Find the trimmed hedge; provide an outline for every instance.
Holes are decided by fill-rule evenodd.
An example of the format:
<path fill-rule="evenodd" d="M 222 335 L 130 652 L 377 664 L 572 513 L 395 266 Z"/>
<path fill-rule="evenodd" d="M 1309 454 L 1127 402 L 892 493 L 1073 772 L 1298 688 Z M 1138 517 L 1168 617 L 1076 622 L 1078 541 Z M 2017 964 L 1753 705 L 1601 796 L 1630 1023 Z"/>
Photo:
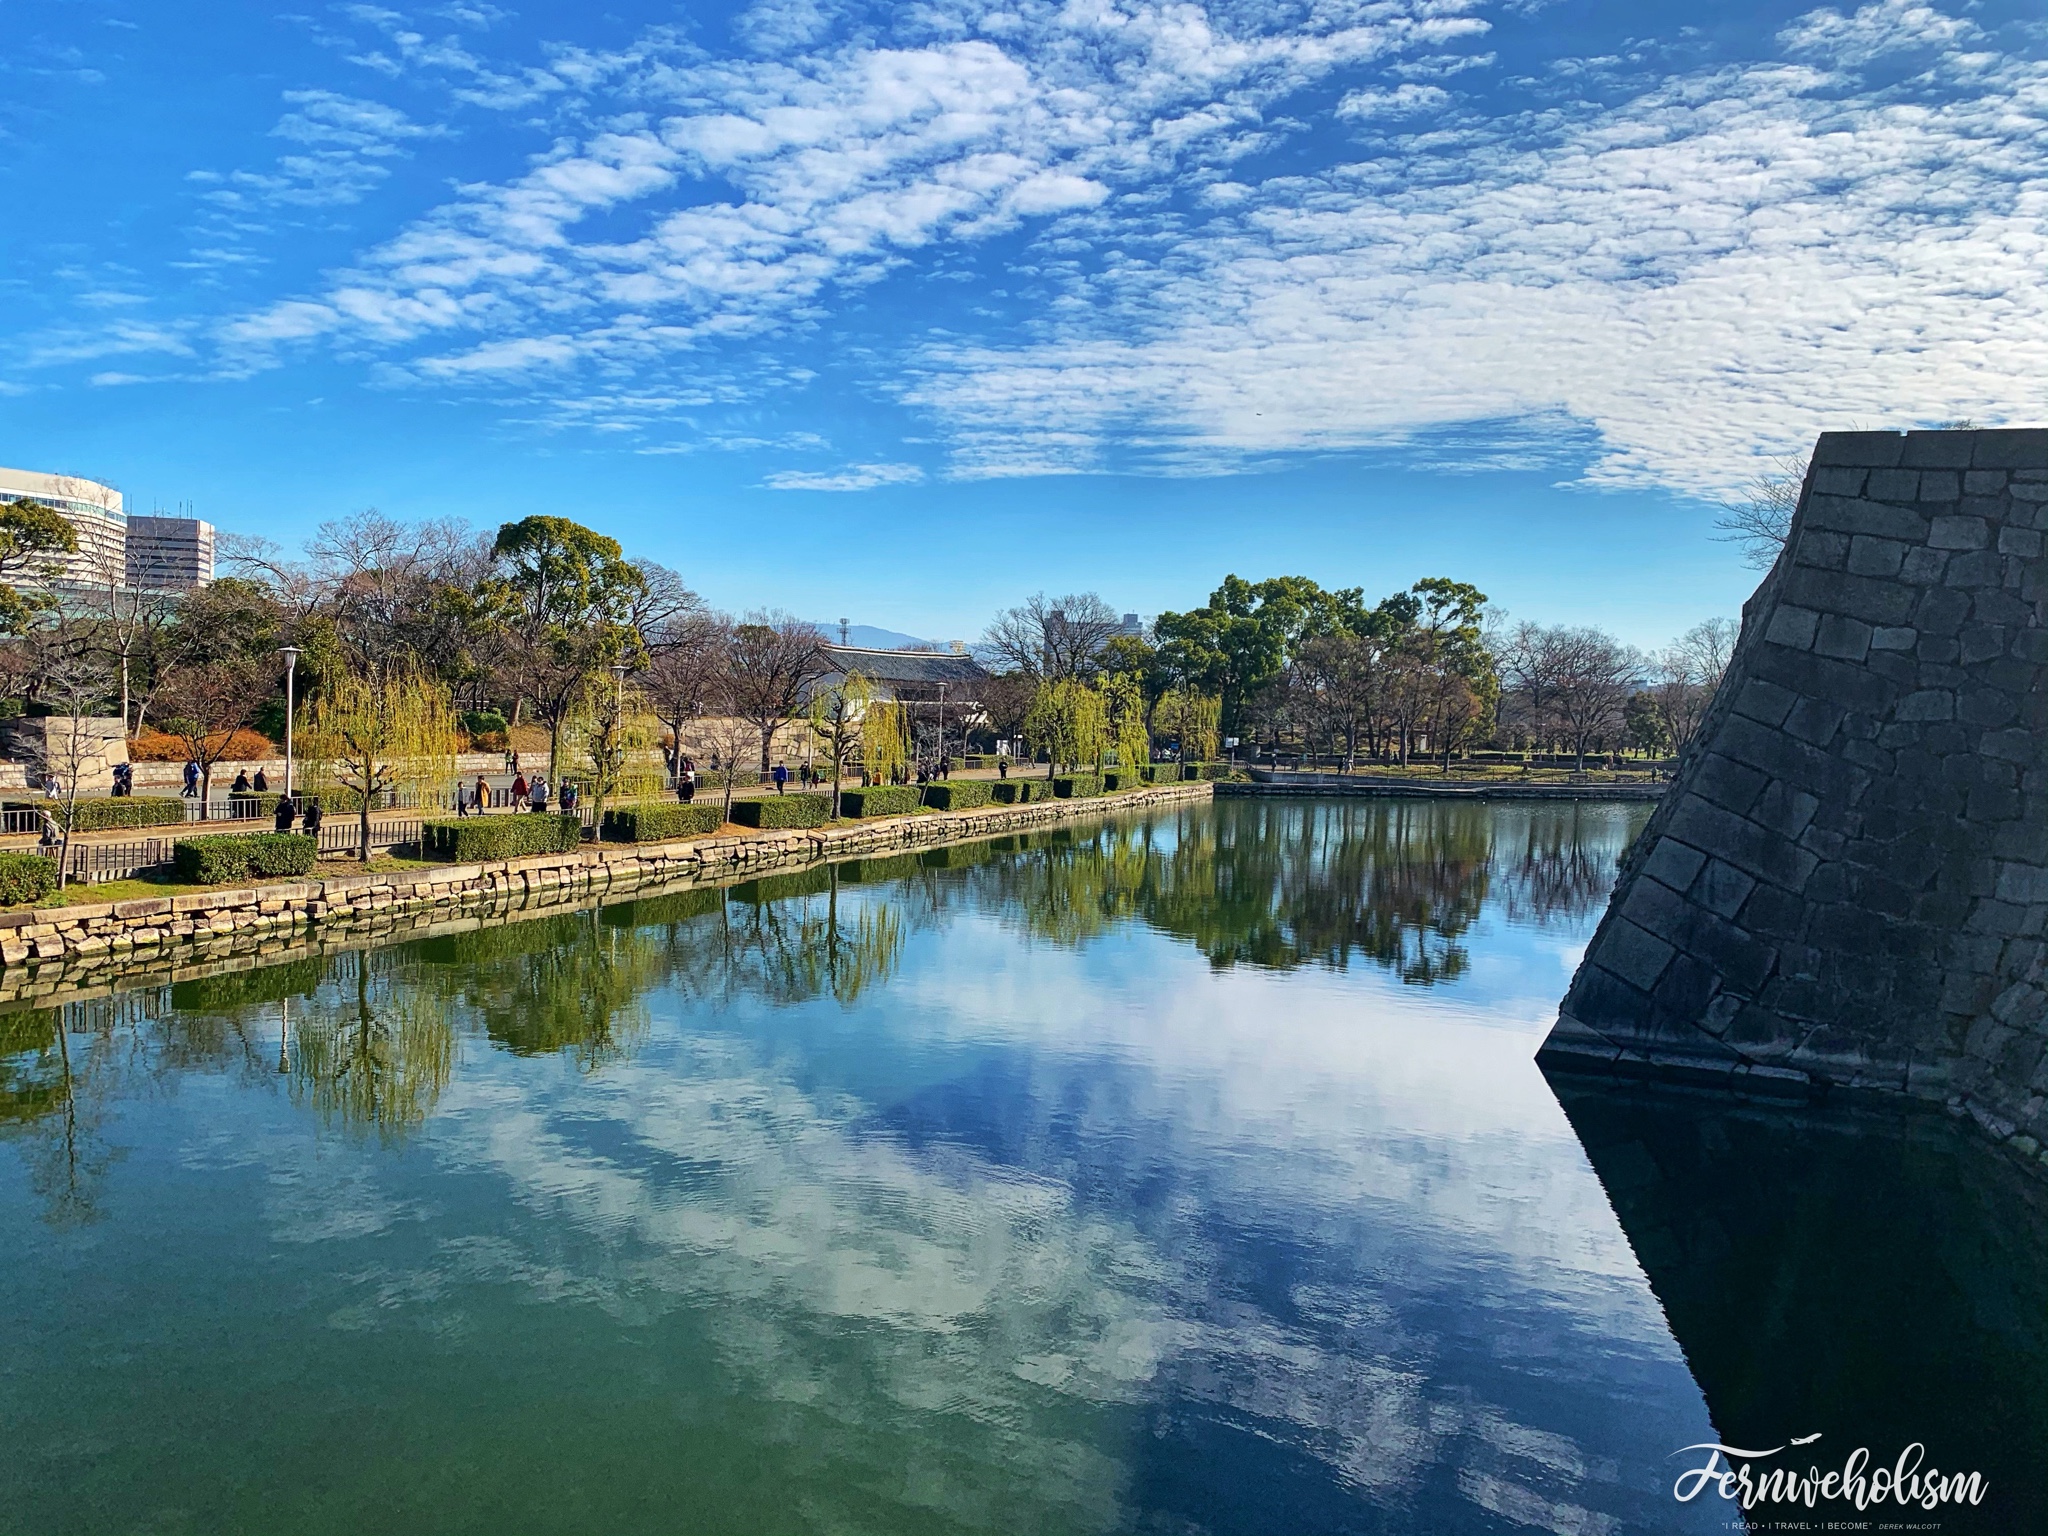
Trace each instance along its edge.
<path fill-rule="evenodd" d="M 1078 773 L 1053 779 L 1054 795 L 1059 798 L 1083 798 L 1095 796 L 1103 792 L 1104 785 L 1103 776 L 1096 773 Z"/>
<path fill-rule="evenodd" d="M 265 877 L 301 875 L 311 872 L 319 855 L 317 838 L 308 835 L 274 832 L 253 834 L 221 834 L 182 840 L 174 844 L 173 866 L 178 880 L 189 883 L 222 884 L 254 876 Z"/>
<path fill-rule="evenodd" d="M 993 801 L 1002 804 L 1019 804 L 1046 800 L 1053 797 L 1053 782 L 1036 775 L 995 781 L 991 786 Z"/>
<path fill-rule="evenodd" d="M 0 853 L 0 905 L 13 906 L 33 903 L 52 893 L 57 887 L 58 871 L 56 861 L 37 854 L 17 853 Z"/>
<path fill-rule="evenodd" d="M 75 802 L 72 830 L 76 832 L 148 826 L 182 825 L 187 817 L 183 799 L 164 797 L 80 798 Z M 62 824 L 62 801 L 8 801 L 5 808 L 9 810 L 47 810 Z"/>
<path fill-rule="evenodd" d="M 731 818 L 738 825 L 759 829 L 784 829 L 816 827 L 830 819 L 830 794 L 789 793 L 757 799 L 734 801 Z"/>
<path fill-rule="evenodd" d="M 994 783 L 986 780 L 961 779 L 940 781 L 926 786 L 925 799 L 927 805 L 940 810 L 965 810 L 989 805 L 993 798 Z"/>
<path fill-rule="evenodd" d="M 904 786 L 877 786 L 848 788 L 841 790 L 841 814 L 857 818 L 910 814 L 919 808 L 921 791 L 916 785 Z"/>
<path fill-rule="evenodd" d="M 720 803 L 684 803 L 634 805 L 605 810 L 601 826 L 602 841 L 627 843 L 652 842 L 699 836 L 716 831 L 723 821 L 723 809 Z"/>
<path fill-rule="evenodd" d="M 1112 769 L 1104 772 L 1102 776 L 1104 792 L 1114 792 L 1142 787 L 1147 781 L 1140 770 L 1122 769 Z"/>
<path fill-rule="evenodd" d="M 425 822 L 422 831 L 423 850 L 428 857 L 462 863 L 573 851 L 581 844 L 581 822 L 577 815 L 519 813 L 499 816 L 464 818 Z"/>

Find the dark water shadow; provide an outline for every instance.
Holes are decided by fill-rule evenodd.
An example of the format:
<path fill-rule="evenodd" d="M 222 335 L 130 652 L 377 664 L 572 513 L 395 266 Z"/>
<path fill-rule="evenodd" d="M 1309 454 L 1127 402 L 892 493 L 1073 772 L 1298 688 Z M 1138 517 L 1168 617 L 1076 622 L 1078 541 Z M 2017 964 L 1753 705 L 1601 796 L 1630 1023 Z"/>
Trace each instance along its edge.
<path fill-rule="evenodd" d="M 1935 1521 L 1942 1532 L 2048 1532 L 2048 1187 L 1972 1135 L 1927 1112 L 1794 1111 L 1669 1088 L 1552 1081 L 1684 1350 L 1724 1444 L 1767 1449 L 1816 1432 L 1824 1436 L 1793 1464 L 1835 1468 L 1859 1445 L 1885 1465 L 1916 1440 L 1934 1467 L 1984 1473 L 1990 1492 L 1977 1509 L 1905 1510 L 1889 1505 L 1884 1519 Z M 1775 1511 L 1780 1518 L 1860 1517 L 1841 1507 Z"/>

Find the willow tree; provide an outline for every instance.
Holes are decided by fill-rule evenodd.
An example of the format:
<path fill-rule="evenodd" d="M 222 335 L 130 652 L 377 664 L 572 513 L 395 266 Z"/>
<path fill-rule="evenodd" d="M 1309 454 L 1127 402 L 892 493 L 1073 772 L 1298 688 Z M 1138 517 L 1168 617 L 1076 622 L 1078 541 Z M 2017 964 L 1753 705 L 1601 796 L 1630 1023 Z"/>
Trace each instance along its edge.
<path fill-rule="evenodd" d="M 835 678 L 813 690 L 810 708 L 810 723 L 813 731 L 827 747 L 833 763 L 832 816 L 839 817 L 843 769 L 854 747 L 863 743 L 863 723 L 873 704 L 873 690 L 867 679 L 857 671 L 850 671 Z"/>
<path fill-rule="evenodd" d="M 1221 719 L 1221 700 L 1215 696 L 1184 688 L 1170 688 L 1159 700 L 1154 712 L 1154 720 L 1161 733 L 1177 741 L 1182 761 L 1200 761 L 1213 757 L 1217 751 Z"/>
<path fill-rule="evenodd" d="M 1114 673 L 1103 680 L 1100 691 L 1107 714 L 1110 743 L 1120 767 L 1130 769 L 1142 767 L 1150 759 L 1150 734 L 1146 725 L 1144 692 L 1141 678 L 1135 672 Z"/>
<path fill-rule="evenodd" d="M 659 724 L 646 710 L 645 701 L 635 689 L 598 683 L 587 689 L 579 709 L 564 721 L 563 736 L 572 746 L 572 757 L 589 768 L 594 817 L 601 826 L 606 800 L 628 794 L 645 795 L 653 786 L 646 760 L 658 741 Z"/>
<path fill-rule="evenodd" d="M 909 758 L 907 716 L 902 705 L 892 700 L 875 700 L 865 711 L 861 719 L 861 743 L 863 767 L 871 783 L 885 783 L 895 769 L 907 765 Z"/>
<path fill-rule="evenodd" d="M 349 799 L 360 823 L 360 859 L 366 863 L 370 856 L 369 814 L 379 796 L 395 790 L 438 788 L 453 780 L 457 737 L 451 697 L 445 684 L 405 670 L 379 677 L 341 670 L 326 678 L 307 712 L 303 738 L 308 780 L 331 785 Z"/>
<path fill-rule="evenodd" d="M 1089 762 L 1099 767 L 1109 745 L 1108 715 L 1102 693 L 1087 683 L 1072 679 L 1040 682 L 1023 724 L 1024 733 L 1033 746 L 1047 751 L 1049 779 L 1063 762 L 1070 767 Z"/>

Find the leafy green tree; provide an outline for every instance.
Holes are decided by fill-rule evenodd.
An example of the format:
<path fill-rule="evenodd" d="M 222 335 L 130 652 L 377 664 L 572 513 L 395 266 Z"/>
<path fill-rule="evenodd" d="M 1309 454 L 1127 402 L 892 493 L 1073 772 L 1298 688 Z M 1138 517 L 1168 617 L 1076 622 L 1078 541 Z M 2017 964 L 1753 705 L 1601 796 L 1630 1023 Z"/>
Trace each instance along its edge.
<path fill-rule="evenodd" d="M 425 788 L 444 785 L 454 778 L 455 724 L 448 688 L 438 680 L 403 671 L 381 676 L 340 670 L 326 677 L 308 713 L 303 746 L 308 782 L 325 782 L 352 801 L 359 820 L 359 857 L 366 864 L 371 857 L 370 814 L 382 794 L 400 787 Z"/>
<path fill-rule="evenodd" d="M 0 504 L 0 632 L 21 634 L 53 606 L 47 594 L 20 592 L 15 584 L 20 577 L 47 583 L 61 566 L 60 556 L 77 552 L 77 534 L 71 522 L 55 509 L 34 499 L 22 498 Z"/>
<path fill-rule="evenodd" d="M 640 654 L 640 640 L 629 620 L 647 585 L 641 572 L 625 558 L 618 542 L 562 517 L 538 515 L 501 526 L 492 549 L 504 572 L 485 585 L 498 622 L 510 640 L 518 687 L 550 730 L 550 769 L 560 773 L 563 723 L 582 707 L 591 682 L 614 663 L 632 663 Z"/>

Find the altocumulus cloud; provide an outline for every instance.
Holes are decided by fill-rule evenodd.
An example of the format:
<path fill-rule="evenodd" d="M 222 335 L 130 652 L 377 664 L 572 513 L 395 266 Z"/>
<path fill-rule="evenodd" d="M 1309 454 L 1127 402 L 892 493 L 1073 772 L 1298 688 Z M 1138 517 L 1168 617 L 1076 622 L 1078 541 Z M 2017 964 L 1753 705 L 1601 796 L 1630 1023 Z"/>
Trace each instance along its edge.
<path fill-rule="evenodd" d="M 1997 42 L 1962 15 L 1903 0 L 1807 13 L 1780 30 L 1773 58 L 1625 77 L 1605 61 L 1554 60 L 1553 80 L 1605 79 L 1598 92 L 1495 82 L 1482 0 L 1046 4 L 942 3 L 884 16 L 785 0 L 745 17 L 735 58 L 659 30 L 611 54 L 562 47 L 544 65 L 495 63 L 386 11 L 361 11 L 372 72 L 435 80 L 472 109 L 575 101 L 585 123 L 509 178 L 472 183 L 361 254 L 322 290 L 288 294 L 216 325 L 212 341 L 229 371 L 268 367 L 308 344 L 381 354 L 386 377 L 430 387 L 529 389 L 537 371 L 569 402 L 583 376 L 620 408 L 600 424 L 630 430 L 661 415 L 664 378 L 681 390 L 748 350 L 786 377 L 808 328 L 856 292 L 988 246 L 1046 295 L 1024 318 L 904 329 L 869 376 L 936 422 L 953 475 L 982 476 L 1102 469 L 1211 474 L 1289 454 L 1402 444 L 1468 422 L 1575 420 L 1595 435 L 1589 480 L 1715 492 L 1826 425 L 1969 416 L 1988 422 L 2048 417 L 2048 307 L 2040 283 L 2048 193 L 2048 70 L 2026 40 Z M 370 103 L 307 92 L 280 133 L 335 163 L 340 196 L 396 153 L 425 154 L 428 138 Z M 859 489 L 914 467 L 877 463 L 769 478 L 782 489 Z"/>

